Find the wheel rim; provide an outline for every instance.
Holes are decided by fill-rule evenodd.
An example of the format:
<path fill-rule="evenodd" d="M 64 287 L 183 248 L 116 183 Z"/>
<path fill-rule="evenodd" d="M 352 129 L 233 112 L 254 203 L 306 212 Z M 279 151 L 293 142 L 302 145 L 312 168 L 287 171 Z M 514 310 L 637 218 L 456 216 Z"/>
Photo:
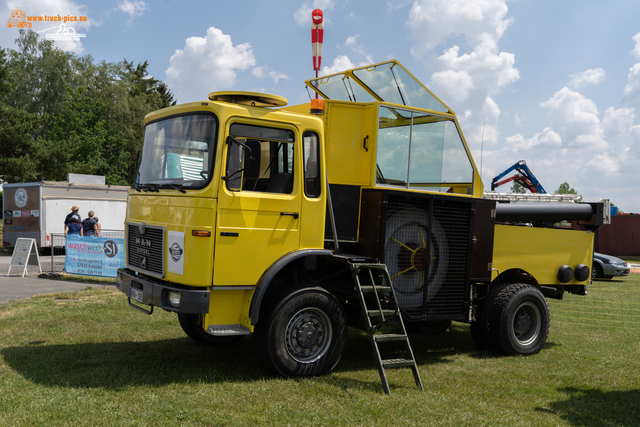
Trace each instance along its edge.
<path fill-rule="evenodd" d="M 332 340 L 333 329 L 329 318 L 322 310 L 315 308 L 306 308 L 294 314 L 288 323 L 285 336 L 287 352 L 294 360 L 300 363 L 311 363 L 316 361 L 325 355 L 328 350 Z"/>
<path fill-rule="evenodd" d="M 513 334 L 517 343 L 522 346 L 527 346 L 532 344 L 539 336 L 541 328 L 541 316 L 538 308 L 533 302 L 525 302 L 519 306 L 515 313 L 513 324 Z"/>

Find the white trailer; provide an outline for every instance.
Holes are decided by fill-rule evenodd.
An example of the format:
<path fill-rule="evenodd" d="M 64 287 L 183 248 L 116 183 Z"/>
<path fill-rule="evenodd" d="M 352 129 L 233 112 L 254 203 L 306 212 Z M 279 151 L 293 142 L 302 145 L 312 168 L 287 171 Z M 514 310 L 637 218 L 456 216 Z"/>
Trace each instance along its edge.
<path fill-rule="evenodd" d="M 65 229 L 64 222 L 67 215 L 71 212 L 70 208 L 74 205 L 79 206 L 79 214 L 84 220 L 88 215 L 88 211 L 93 210 L 104 230 L 124 230 L 127 194 L 130 187 L 106 185 L 104 176 L 68 174 L 68 180 L 59 182 L 49 181 L 7 184 L 3 184 L 3 246 L 13 248 L 18 237 L 34 238 L 39 247 L 49 247 L 52 243 L 49 239 L 51 233 L 64 234 Z"/>

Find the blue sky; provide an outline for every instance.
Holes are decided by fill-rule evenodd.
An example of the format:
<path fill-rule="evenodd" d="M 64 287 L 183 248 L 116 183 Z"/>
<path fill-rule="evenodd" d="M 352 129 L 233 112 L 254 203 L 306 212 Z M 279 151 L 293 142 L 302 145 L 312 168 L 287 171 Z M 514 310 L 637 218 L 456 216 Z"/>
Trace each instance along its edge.
<path fill-rule="evenodd" d="M 70 25 L 86 36 L 77 41 L 57 41 L 60 48 L 84 55 L 88 54 L 98 61 L 149 61 L 150 74 L 167 83 L 179 102 L 206 99 L 209 91 L 230 89 L 268 92 L 286 97 L 291 105 L 308 101 L 303 81 L 313 76 L 310 40 L 311 10 L 319 7 L 326 17 L 322 75 L 395 57 L 456 112 L 487 189 L 493 176 L 523 158 L 549 193 L 566 181 L 589 201 L 608 198 L 626 212 L 640 212 L 640 121 L 636 111 L 640 106 L 640 0 L 608 2 L 584 1 L 482 0 L 362 0 L 270 1 L 244 0 L 160 1 L 122 0 L 112 1 L 28 0 L 5 2 L 0 14 L 8 19 L 13 8 L 20 7 L 29 15 L 63 15 L 86 16 L 88 21 Z M 0 46 L 13 48 L 18 30 L 1 26 Z M 43 35 L 56 32 L 58 23 L 38 22 L 31 28 Z"/>

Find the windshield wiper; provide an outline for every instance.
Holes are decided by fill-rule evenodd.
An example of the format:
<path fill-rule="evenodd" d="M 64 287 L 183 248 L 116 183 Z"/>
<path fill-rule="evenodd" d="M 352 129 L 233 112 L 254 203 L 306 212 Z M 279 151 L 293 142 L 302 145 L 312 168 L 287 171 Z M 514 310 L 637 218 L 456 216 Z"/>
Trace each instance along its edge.
<path fill-rule="evenodd" d="M 166 185 L 181 192 L 182 193 L 186 193 L 186 190 L 173 184 L 164 184 Z"/>
<path fill-rule="evenodd" d="M 134 187 L 134 189 L 138 191 L 142 190 L 146 192 L 159 192 L 159 189 L 150 184 L 136 184 Z"/>

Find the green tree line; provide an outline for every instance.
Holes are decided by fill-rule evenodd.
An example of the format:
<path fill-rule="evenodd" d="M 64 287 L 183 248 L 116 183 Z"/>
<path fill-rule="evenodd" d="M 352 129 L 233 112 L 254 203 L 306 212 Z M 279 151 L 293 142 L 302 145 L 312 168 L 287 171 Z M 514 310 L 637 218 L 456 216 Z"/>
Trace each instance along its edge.
<path fill-rule="evenodd" d="M 96 62 L 90 55 L 80 56 L 55 48 L 53 41 L 40 38 L 34 31 L 20 30 L 20 37 L 16 40 L 17 50 L 0 48 L 0 180 L 8 183 L 46 180 L 64 181 L 68 173 L 104 175 L 108 185 L 132 185 L 135 181 L 139 154 L 143 137 L 143 118 L 149 112 L 175 104 L 172 94 L 164 83 L 148 75 L 148 61 L 135 65 L 125 59 L 119 63 Z"/>

